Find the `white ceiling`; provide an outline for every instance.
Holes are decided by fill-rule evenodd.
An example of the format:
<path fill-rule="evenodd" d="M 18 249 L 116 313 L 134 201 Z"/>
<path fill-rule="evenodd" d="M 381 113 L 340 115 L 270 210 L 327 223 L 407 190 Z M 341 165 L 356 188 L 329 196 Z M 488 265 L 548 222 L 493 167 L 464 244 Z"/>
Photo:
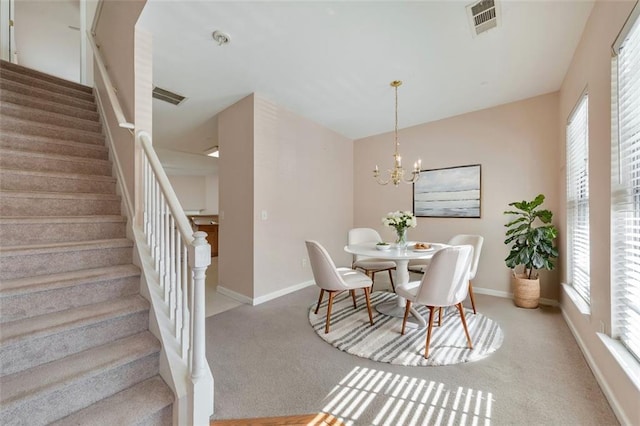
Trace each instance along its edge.
<path fill-rule="evenodd" d="M 470 2 L 453 0 L 417 2 L 389 1 L 291 1 L 229 2 L 148 0 L 139 24 L 153 33 L 154 55 L 154 84 L 185 96 L 189 99 L 178 108 L 154 99 L 154 139 L 159 145 L 180 147 L 175 141 L 227 107 L 253 92 L 350 138 L 355 139 L 394 130 L 394 95 L 389 83 L 397 78 L 405 83 L 399 88 L 399 128 L 406 127 L 555 91 L 559 89 L 593 4 L 589 1 L 504 1 L 500 3 L 501 21 L 498 27 L 476 37 L 472 35 L 465 8 Z M 218 46 L 210 36 L 215 29 L 228 32 L 232 39 L 230 45 Z"/>

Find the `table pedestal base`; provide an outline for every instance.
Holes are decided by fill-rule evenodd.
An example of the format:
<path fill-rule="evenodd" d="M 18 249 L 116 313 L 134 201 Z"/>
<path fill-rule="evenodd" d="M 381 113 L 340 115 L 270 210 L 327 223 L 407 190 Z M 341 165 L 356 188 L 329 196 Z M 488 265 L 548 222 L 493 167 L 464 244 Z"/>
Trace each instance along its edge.
<path fill-rule="evenodd" d="M 403 319 L 406 307 L 406 301 L 404 298 L 397 296 L 396 299 L 377 304 L 374 308 L 380 313 L 389 316 L 400 318 Z M 411 316 L 408 317 L 406 326 L 410 328 L 422 328 L 427 326 L 426 320 L 423 318 L 415 308 L 411 307 L 410 310 Z"/>

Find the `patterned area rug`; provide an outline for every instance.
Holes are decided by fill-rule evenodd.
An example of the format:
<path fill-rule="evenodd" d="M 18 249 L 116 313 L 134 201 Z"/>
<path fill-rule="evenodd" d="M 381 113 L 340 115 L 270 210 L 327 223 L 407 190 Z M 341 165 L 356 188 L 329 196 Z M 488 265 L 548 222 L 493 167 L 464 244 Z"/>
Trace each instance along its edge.
<path fill-rule="evenodd" d="M 332 311 L 330 333 L 324 334 L 328 298 L 326 294 L 317 316 L 315 312 L 315 302 L 309 309 L 309 320 L 316 333 L 324 340 L 342 351 L 375 361 L 408 366 L 440 366 L 481 360 L 501 347 L 503 340 L 503 333 L 498 324 L 480 313 L 474 315 L 472 310 L 465 309 L 465 315 L 474 349 L 469 349 L 457 309 L 453 306 L 443 310 L 442 324 L 439 328 L 435 317 L 428 360 L 423 357 L 426 338 L 426 328 L 407 328 L 404 336 L 400 334 L 403 318 L 396 318 L 380 314 L 375 309 L 376 305 L 396 298 L 395 294 L 388 292 L 374 292 L 371 296 L 372 310 L 374 325 L 370 326 L 363 293 L 357 299 L 357 309 L 353 308 L 351 295 L 345 292 L 335 299 Z M 428 321 L 429 309 L 423 306 L 415 306 L 419 313 Z"/>

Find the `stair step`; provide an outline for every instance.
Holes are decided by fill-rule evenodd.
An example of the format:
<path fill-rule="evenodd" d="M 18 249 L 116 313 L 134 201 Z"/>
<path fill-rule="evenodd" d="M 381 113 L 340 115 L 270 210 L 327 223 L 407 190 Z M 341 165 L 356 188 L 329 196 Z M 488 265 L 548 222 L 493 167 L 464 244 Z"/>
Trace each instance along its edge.
<path fill-rule="evenodd" d="M 55 125 L 61 127 L 92 132 L 101 133 L 102 129 L 101 123 L 96 120 L 88 120 L 76 117 L 71 117 L 67 115 L 16 104 L 2 102 L 0 105 L 0 112 L 6 117 L 11 117 L 33 121 L 43 124 Z"/>
<path fill-rule="evenodd" d="M 56 82 L 49 81 L 15 71 L 5 67 L 2 67 L 1 76 L 2 78 L 37 88 L 45 90 L 52 93 L 59 94 L 85 100 L 90 102 L 94 100 L 93 92 L 88 92 L 84 90 L 77 90 L 71 87 L 61 85 Z"/>
<path fill-rule="evenodd" d="M 99 215 L 121 215 L 120 196 L 109 194 L 50 193 L 44 192 L 24 192 L 1 190 L 0 195 L 0 217 L 33 216 L 76 216 Z"/>
<path fill-rule="evenodd" d="M 174 396 L 172 392 L 165 383 L 160 376 L 155 376 L 140 383 L 92 405 L 58 421 L 51 424 L 51 426 L 79 425 L 88 426 L 119 425 L 140 425 L 169 426 L 173 424 L 172 413 L 172 407 Z"/>
<path fill-rule="evenodd" d="M 87 159 L 83 157 L 44 153 L 38 153 L 0 148 L 0 167 L 20 170 L 74 173 L 80 174 L 110 176 L 112 175 L 111 162 L 107 160 Z"/>
<path fill-rule="evenodd" d="M 50 92 L 46 90 L 2 78 L 0 74 L 0 88 L 3 92 L 8 91 L 21 95 L 29 96 L 63 105 L 70 106 L 91 111 L 97 111 L 97 107 L 95 102 L 55 93 Z"/>
<path fill-rule="evenodd" d="M 85 241 L 103 239 L 123 238 L 127 235 L 125 230 L 126 222 L 125 217 L 114 215 L 106 215 L 104 216 L 45 217 L 28 217 L 0 218 L 0 240 L 4 246 L 11 246 L 55 243 L 77 241 Z"/>
<path fill-rule="evenodd" d="M 91 87 L 67 80 L 36 70 L 6 61 L 2 60 L 0 63 L 0 68 L 3 70 L 8 70 L 26 75 L 53 83 L 73 89 L 78 91 L 82 91 L 88 93 L 93 93 L 93 89 Z"/>
<path fill-rule="evenodd" d="M 0 425 L 41 425 L 56 421 L 158 374 L 160 345 L 156 338 L 148 332 L 143 332 L 42 365 L 26 371 L 3 377 L 0 392 Z"/>
<path fill-rule="evenodd" d="M 114 340 L 138 333 L 148 328 L 148 302 L 138 294 L 117 299 L 6 323 L 2 324 L 3 333 L 0 337 L 0 376 L 12 374 L 50 362 L 95 347 L 100 346 Z"/>
<path fill-rule="evenodd" d="M 56 312 L 105 301 L 139 293 L 140 284 L 140 269 L 131 264 L 90 269 L 54 274 L 0 281 L 0 322 L 8 322 Z"/>
<path fill-rule="evenodd" d="M 111 163 L 109 160 L 90 159 L 71 155 L 66 155 L 47 153 L 33 152 L 0 148 L 0 166 L 5 168 L 21 170 L 72 173 L 89 175 L 112 176 Z"/>
<path fill-rule="evenodd" d="M 115 194 L 116 182 L 115 178 L 108 176 L 53 172 L 24 171 L 5 168 L 0 170 L 0 189 L 6 190 L 23 191 L 56 192 L 95 193 L 102 194 Z"/>
<path fill-rule="evenodd" d="M 103 160 L 109 160 L 109 152 L 106 146 L 102 145 L 96 145 L 58 139 L 42 136 L 27 135 L 3 130 L 0 134 L 0 147 L 15 150 L 20 150 L 28 152 L 35 152 L 65 155 Z"/>
<path fill-rule="evenodd" d="M 77 142 L 104 146 L 105 141 L 104 136 L 100 133 L 79 130 L 48 124 L 42 124 L 34 121 L 1 115 L 1 122 L 3 131 L 9 131 L 26 135 L 41 136 Z"/>
<path fill-rule="evenodd" d="M 42 99 L 35 97 L 17 93 L 9 90 L 2 90 L 0 93 L 0 100 L 4 103 L 9 103 L 37 109 L 37 110 L 46 111 L 80 119 L 95 121 L 99 121 L 99 114 L 98 112 L 66 105 L 60 103 Z"/>
<path fill-rule="evenodd" d="M 131 263 L 132 257 L 132 242 L 127 239 L 108 239 L 104 240 L 85 241 L 39 245 L 0 247 L 0 280 L 4 280 L 65 272 Z"/>

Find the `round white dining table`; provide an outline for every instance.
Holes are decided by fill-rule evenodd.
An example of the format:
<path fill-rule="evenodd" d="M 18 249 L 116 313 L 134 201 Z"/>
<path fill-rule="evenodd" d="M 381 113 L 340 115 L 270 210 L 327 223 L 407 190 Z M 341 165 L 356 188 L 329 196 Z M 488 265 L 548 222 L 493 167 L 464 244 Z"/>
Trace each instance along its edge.
<path fill-rule="evenodd" d="M 344 247 L 345 251 L 352 254 L 381 259 L 394 261 L 396 265 L 395 285 L 406 285 L 409 281 L 409 276 L 408 265 L 410 260 L 417 259 L 430 259 L 434 255 L 436 251 L 447 246 L 446 244 L 432 243 L 426 243 L 431 245 L 431 249 L 427 250 L 413 250 L 415 242 L 409 242 L 407 248 L 401 249 L 392 247 L 387 250 L 380 250 L 376 248 L 376 243 L 370 241 L 369 243 L 353 244 Z M 395 317 L 403 318 L 406 307 L 406 299 L 397 295 L 396 299 L 376 305 L 376 309 L 379 313 Z M 408 319 L 407 326 L 426 327 L 426 320 L 412 307 L 410 311 L 414 319 Z"/>

